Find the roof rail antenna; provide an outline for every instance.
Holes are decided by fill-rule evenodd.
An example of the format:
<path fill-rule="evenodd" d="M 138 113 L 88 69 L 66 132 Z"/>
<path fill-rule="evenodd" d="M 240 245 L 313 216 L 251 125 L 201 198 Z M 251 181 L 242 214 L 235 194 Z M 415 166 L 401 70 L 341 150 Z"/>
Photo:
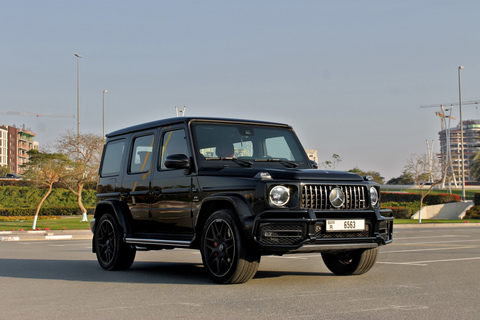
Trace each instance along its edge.
<path fill-rule="evenodd" d="M 179 117 L 179 113 L 181 113 L 181 116 L 184 116 L 185 114 L 186 106 L 184 106 L 183 110 L 178 110 L 177 106 L 175 106 L 176 114 L 177 117 Z"/>

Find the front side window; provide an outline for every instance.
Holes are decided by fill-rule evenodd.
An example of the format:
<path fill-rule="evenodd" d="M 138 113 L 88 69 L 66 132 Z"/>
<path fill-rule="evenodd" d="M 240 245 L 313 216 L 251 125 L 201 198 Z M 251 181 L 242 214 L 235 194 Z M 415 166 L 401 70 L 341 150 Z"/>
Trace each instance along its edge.
<path fill-rule="evenodd" d="M 168 168 L 165 165 L 165 160 L 169 155 L 178 154 L 183 154 L 189 156 L 188 148 L 186 138 L 185 130 L 181 129 L 177 130 L 168 131 L 164 134 L 162 142 L 161 154 L 159 166 L 160 170 L 164 170 Z"/>
<path fill-rule="evenodd" d="M 153 152 L 154 134 L 135 138 L 133 146 L 131 159 L 130 164 L 130 173 L 137 173 L 146 172 L 150 169 L 152 150 Z"/>
<path fill-rule="evenodd" d="M 107 144 L 105 148 L 103 161 L 102 168 L 100 175 L 103 177 L 108 176 L 114 176 L 120 174 L 121 164 L 125 147 L 125 140 L 119 140 L 115 141 L 112 141 Z"/>

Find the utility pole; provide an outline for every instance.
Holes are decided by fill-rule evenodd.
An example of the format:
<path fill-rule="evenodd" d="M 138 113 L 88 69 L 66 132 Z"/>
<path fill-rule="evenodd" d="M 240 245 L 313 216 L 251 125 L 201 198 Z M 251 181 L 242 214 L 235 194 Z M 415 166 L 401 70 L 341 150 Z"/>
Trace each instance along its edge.
<path fill-rule="evenodd" d="M 83 57 L 81 56 L 76 53 L 74 54 L 77 58 L 77 137 L 81 136 L 80 135 L 80 104 L 79 85 L 79 59 Z"/>

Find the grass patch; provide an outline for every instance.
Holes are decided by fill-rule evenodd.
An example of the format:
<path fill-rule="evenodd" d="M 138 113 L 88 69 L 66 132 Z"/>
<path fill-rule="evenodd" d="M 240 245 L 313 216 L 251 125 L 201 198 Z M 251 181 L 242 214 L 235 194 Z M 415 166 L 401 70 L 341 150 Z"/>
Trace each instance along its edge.
<path fill-rule="evenodd" d="M 83 218 L 80 216 L 70 216 L 66 217 L 59 217 L 52 219 L 41 219 L 37 220 L 37 228 L 43 229 L 48 228 L 51 230 L 60 230 L 64 229 L 71 230 L 87 230 L 90 226 L 89 222 L 79 222 Z M 13 228 L 16 232 L 20 229 L 27 231 L 32 229 L 33 223 L 33 217 L 19 217 L 14 221 L 10 221 L 0 220 L 0 230 L 11 231 Z M 89 221 L 94 216 L 88 216 Z"/>

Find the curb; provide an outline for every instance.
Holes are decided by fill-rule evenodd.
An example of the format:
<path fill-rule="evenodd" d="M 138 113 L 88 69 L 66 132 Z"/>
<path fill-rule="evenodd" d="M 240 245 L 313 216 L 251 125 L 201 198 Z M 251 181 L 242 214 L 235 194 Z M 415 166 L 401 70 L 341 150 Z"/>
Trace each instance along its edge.
<path fill-rule="evenodd" d="M 0 241 L 32 241 L 55 240 L 69 240 L 92 239 L 94 234 L 89 230 L 50 230 L 48 231 L 0 231 Z"/>

